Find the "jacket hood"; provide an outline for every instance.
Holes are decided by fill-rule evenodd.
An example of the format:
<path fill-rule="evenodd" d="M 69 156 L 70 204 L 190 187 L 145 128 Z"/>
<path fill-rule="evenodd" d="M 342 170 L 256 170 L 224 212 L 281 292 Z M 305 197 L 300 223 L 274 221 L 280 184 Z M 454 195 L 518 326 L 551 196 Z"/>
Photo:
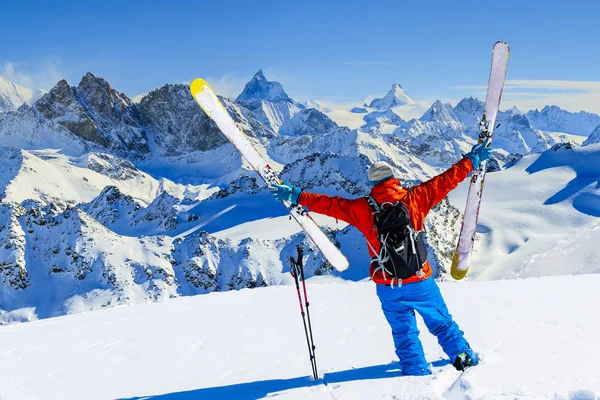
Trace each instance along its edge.
<path fill-rule="evenodd" d="M 385 202 L 396 202 L 402 198 L 406 195 L 407 191 L 406 189 L 402 187 L 400 181 L 396 178 L 391 178 L 374 186 L 370 192 L 370 196 L 374 198 L 377 203 L 381 204 Z"/>

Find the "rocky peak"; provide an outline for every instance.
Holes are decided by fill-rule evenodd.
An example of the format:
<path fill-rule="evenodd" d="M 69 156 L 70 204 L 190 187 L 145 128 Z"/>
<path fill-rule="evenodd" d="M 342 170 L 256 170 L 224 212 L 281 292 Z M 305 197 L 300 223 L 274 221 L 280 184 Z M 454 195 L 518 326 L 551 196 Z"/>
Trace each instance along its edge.
<path fill-rule="evenodd" d="M 96 111 L 107 114 L 112 113 L 117 113 L 119 117 L 122 117 L 125 111 L 125 108 L 133 104 L 127 96 L 114 90 L 104 78 L 97 77 L 89 71 L 81 80 L 77 89 L 77 93 L 82 101 L 94 107 Z"/>
<path fill-rule="evenodd" d="M 85 110 L 79 105 L 73 90 L 66 80 L 63 79 L 58 82 L 49 92 L 42 96 L 40 100 L 35 103 L 35 107 L 46 119 L 61 119 L 67 111 L 77 111 L 77 117 L 85 118 Z"/>
<path fill-rule="evenodd" d="M 64 127 L 76 136 L 99 145 L 114 152 L 134 158 L 142 157 L 150 151 L 145 133 L 137 123 L 137 111 L 127 96 L 114 90 L 104 79 L 97 77 L 91 73 L 87 73 L 82 79 L 78 87 L 73 88 L 64 80 L 59 81 L 52 90 L 35 103 L 35 107 L 43 117 Z"/>
<path fill-rule="evenodd" d="M 145 223 L 151 223 L 152 225 L 164 230 L 172 230 L 177 228 L 178 224 L 178 208 L 181 202 L 181 200 L 170 194 L 164 191 L 156 197 L 148 207 L 139 211 L 136 215 L 131 223 L 133 226 Z"/>
<path fill-rule="evenodd" d="M 105 187 L 97 197 L 89 203 L 78 206 L 97 221 L 108 227 L 124 217 L 124 215 L 133 213 L 142 207 L 130 196 L 124 194 L 115 186 L 110 185 Z"/>
<path fill-rule="evenodd" d="M 236 101 L 242 103 L 252 103 L 256 102 L 267 101 L 276 103 L 283 102 L 293 103 L 293 101 L 285 92 L 281 83 L 274 81 L 268 81 L 260 69 L 246 85 L 242 93 L 237 97 Z"/>
<path fill-rule="evenodd" d="M 437 99 L 428 110 L 424 114 L 419 120 L 422 122 L 447 122 L 456 119 L 452 106 L 448 103 L 444 103 Z"/>
<path fill-rule="evenodd" d="M 554 105 L 550 106 L 545 106 L 541 111 L 537 109 L 529 111 L 526 115 L 534 128 L 547 131 L 560 132 L 582 135 L 589 135 L 600 123 L 600 116 L 595 114 L 582 111 L 575 113 L 564 110 L 557 106 Z"/>
<path fill-rule="evenodd" d="M 482 101 L 473 97 L 467 97 L 469 98 L 464 98 L 458 103 L 454 109 L 455 112 L 460 112 L 472 114 L 480 116 L 483 114 L 484 106 L 485 108 L 485 103 Z"/>
<path fill-rule="evenodd" d="M 125 95 L 113 89 L 104 79 L 97 77 L 89 71 L 82 79 L 79 85 L 75 90 L 78 98 L 95 124 L 99 133 L 111 143 L 111 147 L 123 147 L 127 150 L 142 154 L 150 151 L 145 133 L 138 124 L 137 117 L 137 111 L 130 99 Z"/>
<path fill-rule="evenodd" d="M 382 98 L 377 98 L 372 101 L 369 106 L 370 108 L 374 108 L 378 110 L 386 110 L 391 108 L 408 104 L 413 104 L 413 101 L 407 94 L 400 84 L 396 82 L 392 86 L 389 92 Z"/>
<path fill-rule="evenodd" d="M 225 137 L 194 101 L 187 86 L 182 84 L 168 84 L 154 90 L 144 97 L 138 105 L 140 112 L 143 126 L 153 138 L 153 141 L 164 155 L 177 156 L 194 151 L 200 151 L 214 149 L 227 142 Z"/>

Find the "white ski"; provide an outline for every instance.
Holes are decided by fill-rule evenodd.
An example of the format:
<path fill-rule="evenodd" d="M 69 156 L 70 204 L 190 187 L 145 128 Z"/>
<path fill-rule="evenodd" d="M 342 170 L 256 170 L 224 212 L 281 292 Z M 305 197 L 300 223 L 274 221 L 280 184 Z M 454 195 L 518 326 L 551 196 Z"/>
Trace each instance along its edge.
<path fill-rule="evenodd" d="M 468 271 L 474 242 L 486 171 L 486 162 L 482 162 L 479 168 L 472 175 L 460 234 L 451 269 L 452 278 L 459 280 L 464 278 Z M 493 48 L 492 63 L 484 112 L 480 125 L 479 144 L 489 138 L 491 142 L 499 108 L 507 70 L 510 53 L 509 46 L 504 42 L 496 42 Z"/>
<path fill-rule="evenodd" d="M 268 185 L 282 183 L 276 171 L 272 169 L 247 138 L 239 129 L 210 86 L 202 79 L 198 78 L 193 81 L 190 87 L 192 96 L 208 116 L 214 121 L 221 131 L 240 152 L 244 158 Z M 284 204 L 292 216 L 299 224 L 336 270 L 343 271 L 347 269 L 349 265 L 348 261 L 338 248 L 328 238 L 302 206 L 294 206 L 285 200 Z"/>

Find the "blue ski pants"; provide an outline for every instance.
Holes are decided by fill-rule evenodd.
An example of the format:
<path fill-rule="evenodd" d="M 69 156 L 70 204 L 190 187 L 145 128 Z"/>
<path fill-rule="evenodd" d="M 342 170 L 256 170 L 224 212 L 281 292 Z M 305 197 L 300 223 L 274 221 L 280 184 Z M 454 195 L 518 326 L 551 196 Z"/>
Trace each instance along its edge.
<path fill-rule="evenodd" d="M 429 366 L 425 358 L 422 345 L 418 337 L 419 333 L 416 322 L 415 310 L 421 315 L 429 331 L 436 336 L 440 345 L 453 363 L 458 354 L 463 352 L 467 353 L 472 357 L 473 353 L 458 326 L 453 320 L 442 297 L 440 290 L 433 277 L 422 281 L 393 287 L 382 284 L 376 284 L 377 294 L 381 302 L 383 312 L 391 328 L 397 356 L 399 357 L 402 370 L 404 375 L 426 375 L 431 373 Z"/>

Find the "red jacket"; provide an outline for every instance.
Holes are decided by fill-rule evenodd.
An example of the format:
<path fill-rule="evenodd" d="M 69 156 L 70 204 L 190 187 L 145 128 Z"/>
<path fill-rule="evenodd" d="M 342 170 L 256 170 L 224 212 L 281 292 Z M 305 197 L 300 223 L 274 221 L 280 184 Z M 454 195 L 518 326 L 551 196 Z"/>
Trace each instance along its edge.
<path fill-rule="evenodd" d="M 369 194 L 380 204 L 384 202 L 396 202 L 400 200 L 405 204 L 409 212 L 413 229 L 419 231 L 423 229 L 425 218 L 431 209 L 472 172 L 472 163 L 465 157 L 443 173 L 423 183 L 408 190 L 402 187 L 398 179 L 393 178 L 374 186 Z M 346 222 L 357 228 L 365 237 L 369 244 L 369 252 L 371 257 L 376 256 L 371 247 L 378 253 L 380 248 L 372 210 L 364 198 L 350 199 L 306 192 L 302 192 L 298 203 L 317 213 L 327 215 Z M 421 277 L 415 275 L 403 280 L 402 283 L 410 283 L 430 278 L 432 270 L 428 260 L 422 270 L 425 276 Z M 380 270 L 373 276 L 374 267 L 372 263 L 370 275 L 375 283 L 390 284 L 392 280 L 384 278 Z"/>

